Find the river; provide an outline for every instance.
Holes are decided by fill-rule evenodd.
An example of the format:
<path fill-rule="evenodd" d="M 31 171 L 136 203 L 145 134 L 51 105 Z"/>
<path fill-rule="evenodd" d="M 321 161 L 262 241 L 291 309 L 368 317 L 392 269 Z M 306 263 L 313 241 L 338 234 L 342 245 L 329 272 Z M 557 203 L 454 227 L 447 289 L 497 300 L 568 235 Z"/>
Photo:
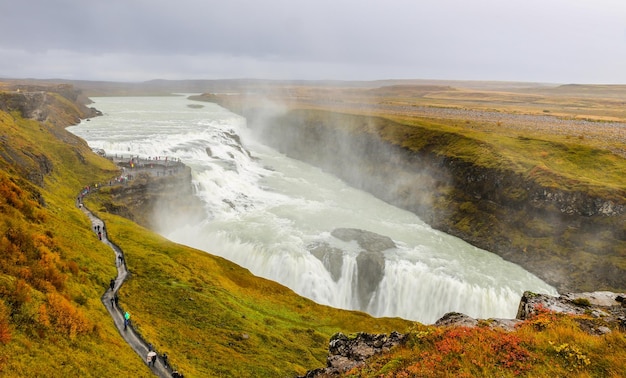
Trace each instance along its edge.
<path fill-rule="evenodd" d="M 105 150 L 109 154 L 137 155 L 143 158 L 177 158 L 191 168 L 195 192 L 205 205 L 206 218 L 197 224 L 170 224 L 158 232 L 169 239 L 228 259 L 250 270 L 253 274 L 276 281 L 317 302 L 339 308 L 361 310 L 375 316 L 399 317 L 430 324 L 447 312 L 456 311 L 477 318 L 514 318 L 522 293 L 527 290 L 557 296 L 556 290 L 529 272 L 487 251 L 479 249 L 457 238 L 433 229 L 412 213 L 392 206 L 350 186 L 313 166 L 289 158 L 254 140 L 243 118 L 215 104 L 191 101 L 184 96 L 94 98 L 94 105 L 103 115 L 67 129 L 86 140 L 92 148 Z M 393 247 L 383 250 L 382 276 L 359 282 L 358 256 L 363 253 L 363 246 L 355 241 L 338 238 L 334 230 L 351 229 L 393 240 Z M 314 253 L 320 250 L 333 251 L 334 260 Z M 168 214 L 154 214 L 164 219 L 167 224 Z"/>

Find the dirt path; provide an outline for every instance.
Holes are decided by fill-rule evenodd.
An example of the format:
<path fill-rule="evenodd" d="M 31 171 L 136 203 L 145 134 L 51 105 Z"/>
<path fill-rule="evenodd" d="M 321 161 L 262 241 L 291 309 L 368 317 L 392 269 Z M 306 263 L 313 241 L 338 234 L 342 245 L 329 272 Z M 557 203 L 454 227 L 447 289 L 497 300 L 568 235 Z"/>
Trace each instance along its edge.
<path fill-rule="evenodd" d="M 101 298 L 103 304 L 107 309 L 120 333 L 125 340 L 146 364 L 146 358 L 149 351 L 149 343 L 145 340 L 132 328 L 132 315 L 131 318 L 131 325 L 125 328 L 124 316 L 124 312 L 121 306 L 114 299 L 119 289 L 126 279 L 128 274 L 123 252 L 120 248 L 108 240 L 106 228 L 104 222 L 82 205 L 78 204 L 81 209 L 91 220 L 92 228 L 97 237 L 100 231 L 101 242 L 107 245 L 113 250 L 118 274 L 114 283 L 113 289 L 108 289 Z M 153 373 L 160 377 L 172 377 L 172 371 L 165 364 L 161 354 L 159 353 L 153 367 L 149 366 Z"/>

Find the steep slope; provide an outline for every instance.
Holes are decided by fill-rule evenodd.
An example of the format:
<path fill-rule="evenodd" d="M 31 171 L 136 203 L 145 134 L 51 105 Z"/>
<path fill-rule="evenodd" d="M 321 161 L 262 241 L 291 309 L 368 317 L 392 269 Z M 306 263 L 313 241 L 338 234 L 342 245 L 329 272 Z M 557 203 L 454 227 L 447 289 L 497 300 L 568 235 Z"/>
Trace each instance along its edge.
<path fill-rule="evenodd" d="M 0 374 L 4 376 L 47 377 L 74 376 L 151 376 L 143 361 L 123 341 L 100 300 L 111 278 L 116 276 L 115 257 L 110 248 L 99 241 L 86 217 L 76 206 L 76 197 L 82 188 L 108 181 L 119 173 L 112 163 L 92 152 L 85 142 L 65 131 L 64 127 L 94 113 L 81 106 L 68 87 L 0 92 L 0 252 Z M 105 213 L 111 197 L 88 197 L 86 204 L 105 220 L 109 238 L 124 250 L 131 278 L 120 290 L 120 304 L 131 313 L 135 328 L 161 352 L 167 352 L 173 365 L 189 376 L 293 376 L 324 363 L 328 338 L 337 331 L 403 332 L 412 323 L 401 319 L 375 319 L 363 313 L 342 311 L 318 305 L 273 282 L 257 278 L 241 267 L 211 255 L 171 243 L 130 221 Z"/>
<path fill-rule="evenodd" d="M 73 204 L 79 188 L 115 174 L 115 167 L 92 153 L 85 143 L 63 129 L 85 115 L 78 106 L 52 89 L 50 92 L 4 92 L 0 94 L 0 168 L 0 186 L 3 194 L 0 199 L 0 299 L 1 325 L 0 370 L 4 376 L 47 376 L 90 375 L 111 376 L 123 371 L 137 371 L 137 376 L 148 376 L 148 372 L 120 339 L 99 300 L 108 279 L 115 271 L 105 248 L 92 237 L 88 221 Z"/>

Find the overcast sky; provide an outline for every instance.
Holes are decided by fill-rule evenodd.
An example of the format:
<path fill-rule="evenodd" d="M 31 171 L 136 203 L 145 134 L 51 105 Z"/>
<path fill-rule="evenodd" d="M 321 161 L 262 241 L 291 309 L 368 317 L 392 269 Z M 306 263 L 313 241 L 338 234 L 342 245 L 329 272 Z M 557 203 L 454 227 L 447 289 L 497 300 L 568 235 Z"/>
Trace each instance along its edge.
<path fill-rule="evenodd" d="M 141 81 L 153 79 L 214 79 L 229 78 L 362 80 L 397 79 L 493 80 L 563 83 L 601 83 L 626 84 L 626 0 L 211 0 L 0 0 L 0 77 L 25 78 L 52 78 L 121 81 Z"/>

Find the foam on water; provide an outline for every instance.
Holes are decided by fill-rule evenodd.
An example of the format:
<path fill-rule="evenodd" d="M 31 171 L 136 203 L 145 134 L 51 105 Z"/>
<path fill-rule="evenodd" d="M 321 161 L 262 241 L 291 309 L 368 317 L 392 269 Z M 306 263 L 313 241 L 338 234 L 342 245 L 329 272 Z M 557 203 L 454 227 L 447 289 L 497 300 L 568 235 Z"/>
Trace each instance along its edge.
<path fill-rule="evenodd" d="M 375 316 L 396 316 L 428 323 L 433 322 L 447 312 L 456 311 L 480 318 L 498 317 L 511 318 L 515 316 L 521 294 L 526 290 L 556 295 L 554 289 L 520 267 L 444 233 L 434 230 L 413 214 L 389 205 L 368 194 L 346 186 L 342 181 L 302 162 L 290 159 L 250 138 L 244 119 L 208 102 L 201 109 L 189 108 L 190 101 L 182 97 L 132 98 L 97 98 L 95 106 L 105 115 L 67 129 L 87 140 L 91 147 L 103 149 L 110 154 L 132 154 L 144 157 L 166 156 L 180 159 L 191 168 L 196 194 L 206 204 L 207 216 L 202 223 L 158 231 L 172 240 L 222 256 L 251 270 L 254 274 L 274 280 L 317 302 L 341 308 L 364 310 Z M 384 275 L 367 304 L 360 304 L 356 294 L 358 269 L 356 259 L 361 250 L 355 242 L 344 242 L 330 235 L 335 228 L 353 228 L 369 231 L 392 238 L 397 247 L 385 251 Z M 310 245 L 323 243 L 343 251 L 340 277 L 336 282 L 322 262 L 309 252 Z"/>

